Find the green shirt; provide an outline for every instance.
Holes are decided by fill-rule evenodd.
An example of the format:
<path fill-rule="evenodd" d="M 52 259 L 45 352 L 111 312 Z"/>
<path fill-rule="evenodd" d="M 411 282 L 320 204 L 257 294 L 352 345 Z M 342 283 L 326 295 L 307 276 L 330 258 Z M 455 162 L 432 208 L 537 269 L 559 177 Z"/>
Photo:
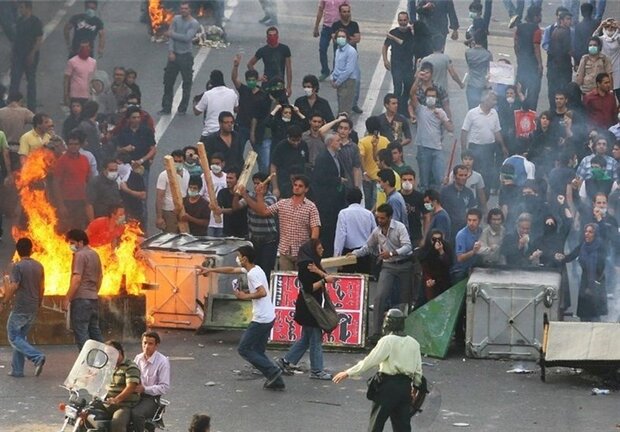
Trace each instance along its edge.
<path fill-rule="evenodd" d="M 411 377 L 416 385 L 420 385 L 422 374 L 420 347 L 418 342 L 413 338 L 409 336 L 401 336 L 390 334 L 381 338 L 373 350 L 362 360 L 346 371 L 349 376 L 358 375 L 377 366 L 380 372 L 389 375 L 395 375 L 402 374 Z"/>
<path fill-rule="evenodd" d="M 7 139 L 5 133 L 2 131 L 0 131 L 0 153 L 1 153 L 6 149 L 8 150 L 9 148 Z"/>
<path fill-rule="evenodd" d="M 136 364 L 132 360 L 125 359 L 121 364 L 117 366 L 112 377 L 111 383 L 106 386 L 107 392 L 107 398 L 116 397 L 126 388 L 127 384 L 133 383 L 138 384 L 142 383 L 140 377 L 141 377 L 140 370 Z M 123 401 L 119 406 L 130 407 L 136 406 L 140 399 L 140 395 L 134 392 Z"/>

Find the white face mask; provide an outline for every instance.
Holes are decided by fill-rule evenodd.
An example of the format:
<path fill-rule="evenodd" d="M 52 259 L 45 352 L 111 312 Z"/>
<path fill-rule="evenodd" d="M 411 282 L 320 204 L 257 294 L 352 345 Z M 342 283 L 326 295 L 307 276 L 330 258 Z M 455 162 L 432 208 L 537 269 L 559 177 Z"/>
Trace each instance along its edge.
<path fill-rule="evenodd" d="M 112 171 L 114 172 L 108 172 L 106 175 L 106 176 L 109 180 L 114 181 L 118 178 L 118 172 L 116 171 Z"/>
<path fill-rule="evenodd" d="M 408 181 L 403 181 L 401 185 L 402 190 L 407 191 L 412 191 L 414 187 L 412 182 Z"/>
<path fill-rule="evenodd" d="M 605 35 L 610 38 L 614 36 L 616 34 L 616 30 L 612 30 L 611 29 L 607 30 L 604 30 Z"/>
<path fill-rule="evenodd" d="M 338 46 L 342 47 L 346 45 L 346 38 L 344 37 L 339 37 L 335 39 Z"/>
<path fill-rule="evenodd" d="M 241 260 L 240 260 L 239 256 L 236 256 L 235 261 L 236 259 L 236 263 L 238 266 L 242 266 Z"/>
<path fill-rule="evenodd" d="M 424 206 L 427 211 L 432 211 L 433 209 L 433 204 L 431 203 L 424 203 Z"/>
<path fill-rule="evenodd" d="M 289 117 L 282 117 L 282 121 L 286 123 L 290 122 L 291 120 L 291 118 Z"/>
<path fill-rule="evenodd" d="M 436 105 L 436 101 L 437 103 L 436 97 L 432 96 L 430 96 L 426 98 L 426 106 L 430 108 L 434 108 Z"/>
<path fill-rule="evenodd" d="M 506 100 L 508 104 L 513 104 L 515 102 L 515 98 L 513 97 L 507 97 Z"/>
<path fill-rule="evenodd" d="M 308 88 L 304 87 L 303 90 L 306 96 L 308 96 L 308 97 L 312 95 L 313 91 L 313 89 L 312 88 Z"/>
<path fill-rule="evenodd" d="M 214 164 L 213 163 L 210 167 L 211 171 L 215 174 L 217 174 L 221 173 L 222 169 L 221 166 Z"/>

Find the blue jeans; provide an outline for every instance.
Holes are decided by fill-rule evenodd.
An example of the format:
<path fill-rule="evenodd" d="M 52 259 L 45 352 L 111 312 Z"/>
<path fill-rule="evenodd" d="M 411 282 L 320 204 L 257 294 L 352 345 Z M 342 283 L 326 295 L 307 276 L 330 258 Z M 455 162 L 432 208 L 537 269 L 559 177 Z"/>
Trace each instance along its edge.
<path fill-rule="evenodd" d="M 376 182 L 374 181 L 363 180 L 363 189 L 365 205 L 365 209 L 372 210 L 376 202 Z"/>
<path fill-rule="evenodd" d="M 269 169 L 271 149 L 272 142 L 271 138 L 264 138 L 262 143 L 253 145 L 253 149 L 258 155 L 257 161 L 259 169 L 261 173 L 269 174 Z"/>
<path fill-rule="evenodd" d="M 238 354 L 260 371 L 268 379 L 272 377 L 279 372 L 279 367 L 271 360 L 267 356 L 265 352 L 269 335 L 273 325 L 273 321 L 269 323 L 260 323 L 252 321 L 242 336 L 238 346 Z"/>
<path fill-rule="evenodd" d="M 318 372 L 323 371 L 322 335 L 322 331 L 319 327 L 302 326 L 302 331 L 301 336 L 290 349 L 284 358 L 288 363 L 297 364 L 301 359 L 307 350 L 310 349 L 310 364 L 312 372 Z"/>
<path fill-rule="evenodd" d="M 410 91 L 413 81 L 414 72 L 412 68 L 408 68 L 396 65 L 392 63 L 391 73 L 394 87 L 394 92 L 398 99 L 398 111 L 399 113 L 408 117 L 408 103 Z"/>
<path fill-rule="evenodd" d="M 11 61 L 10 84 L 9 94 L 11 93 L 19 91 L 22 77 L 24 74 L 27 81 L 27 107 L 33 112 L 37 112 L 36 107 L 36 71 L 39 60 L 39 54 L 37 51 L 33 63 L 29 65 L 26 62 L 26 58 L 21 56 L 13 56 Z"/>
<path fill-rule="evenodd" d="M 208 227 L 207 232 L 207 236 L 212 237 L 224 237 L 224 232 L 223 227 Z"/>
<path fill-rule="evenodd" d="M 77 346 L 80 351 L 89 338 L 103 343 L 103 337 L 99 325 L 99 307 L 98 300 L 90 299 L 82 299 L 78 298 L 71 301 L 70 310 L 70 319 L 71 327 L 74 333 Z"/>
<path fill-rule="evenodd" d="M 442 182 L 445 171 L 445 164 L 443 151 L 422 146 L 418 146 L 417 158 L 419 170 L 419 190 L 424 191 L 431 188 L 438 190 Z"/>
<path fill-rule="evenodd" d="M 19 313 L 11 312 L 7 322 L 7 336 L 10 344 L 13 348 L 13 353 L 11 365 L 12 369 L 11 373 L 15 376 L 23 376 L 25 359 L 29 360 L 36 364 L 45 358 L 44 354 L 31 345 L 27 340 L 27 336 L 36 319 L 36 313 Z"/>
<path fill-rule="evenodd" d="M 410 24 L 416 21 L 417 14 L 416 9 L 416 1 L 414 0 L 409 0 L 407 6 L 409 17 Z"/>
<path fill-rule="evenodd" d="M 479 88 L 468 86 L 466 88 L 466 96 L 468 104 L 468 109 L 472 109 L 478 106 L 480 103 L 484 89 L 485 88 Z"/>
<path fill-rule="evenodd" d="M 328 51 L 332 38 L 331 27 L 323 26 L 320 33 L 319 48 L 319 56 L 321 68 L 321 75 L 329 75 L 330 71 L 328 59 Z"/>
<path fill-rule="evenodd" d="M 589 2 L 594 5 L 595 5 L 595 10 L 594 17 L 592 17 L 596 20 L 601 20 L 603 17 L 605 12 L 606 6 L 606 0 L 590 0 Z"/>
<path fill-rule="evenodd" d="M 361 71 L 358 64 L 357 70 L 358 68 L 358 79 L 356 80 L 355 91 L 353 101 L 353 106 L 355 107 L 359 107 L 358 103 L 359 103 L 360 92 L 361 88 Z"/>

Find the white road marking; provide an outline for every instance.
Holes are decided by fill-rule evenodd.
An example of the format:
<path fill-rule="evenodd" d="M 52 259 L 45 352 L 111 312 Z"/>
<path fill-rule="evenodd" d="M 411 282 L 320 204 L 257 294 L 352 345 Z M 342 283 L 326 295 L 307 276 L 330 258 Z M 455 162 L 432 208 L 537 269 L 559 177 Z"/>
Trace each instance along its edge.
<path fill-rule="evenodd" d="M 382 56 L 380 55 L 367 92 L 362 108 L 366 116 L 359 116 L 355 126 L 355 130 L 363 134 L 365 130 L 365 119 L 371 115 L 373 109 L 377 102 L 385 76 L 388 72 L 385 68 L 383 63 Z M 407 0 L 400 0 L 390 29 L 395 28 L 398 24 L 398 13 L 402 11 L 407 11 Z M 392 92 L 393 85 L 390 80 L 388 92 Z"/>
<path fill-rule="evenodd" d="M 162 136 L 163 136 L 178 113 L 177 109 L 182 97 L 182 83 L 180 82 L 175 93 L 173 98 L 171 114 L 160 117 L 160 118 L 155 127 L 155 142 L 158 143 Z M 211 47 L 201 47 L 194 59 L 194 64 L 193 81 L 195 81 L 206 59 L 211 51 Z M 224 14 L 224 19 L 229 20 L 238 4 L 238 0 L 232 0 L 227 3 L 227 7 Z M 191 106 L 188 109 L 188 115 L 194 115 Z"/>

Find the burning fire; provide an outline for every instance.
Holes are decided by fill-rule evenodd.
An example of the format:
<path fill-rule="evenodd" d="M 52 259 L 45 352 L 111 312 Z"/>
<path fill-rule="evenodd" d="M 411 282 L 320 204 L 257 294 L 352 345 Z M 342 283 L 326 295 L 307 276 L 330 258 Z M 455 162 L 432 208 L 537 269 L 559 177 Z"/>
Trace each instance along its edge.
<path fill-rule="evenodd" d="M 63 235 L 57 233 L 55 229 L 58 222 L 56 211 L 48 199 L 45 187 L 45 180 L 49 171 L 53 166 L 55 158 L 52 152 L 46 149 L 39 149 L 29 155 L 16 182 L 23 208 L 28 220 L 27 230 L 23 231 L 14 226 L 13 231 L 13 238 L 27 237 L 31 239 L 34 245 L 33 258 L 41 262 L 45 270 L 45 295 L 64 295 L 68 291 L 71 273 L 72 253 Z M 101 260 L 103 271 L 103 280 L 99 295 L 109 295 L 118 294 L 123 284 L 129 294 L 138 294 L 141 283 L 146 281 L 146 265 L 135 257 L 141 233 L 136 224 L 127 224 L 118 247 L 114 249 L 109 245 L 95 248 Z"/>
<path fill-rule="evenodd" d="M 148 10 L 151 22 L 151 27 L 154 35 L 162 30 L 162 27 L 167 28 L 171 23 L 174 17 L 174 13 L 171 11 L 164 8 L 161 0 L 148 0 Z"/>

